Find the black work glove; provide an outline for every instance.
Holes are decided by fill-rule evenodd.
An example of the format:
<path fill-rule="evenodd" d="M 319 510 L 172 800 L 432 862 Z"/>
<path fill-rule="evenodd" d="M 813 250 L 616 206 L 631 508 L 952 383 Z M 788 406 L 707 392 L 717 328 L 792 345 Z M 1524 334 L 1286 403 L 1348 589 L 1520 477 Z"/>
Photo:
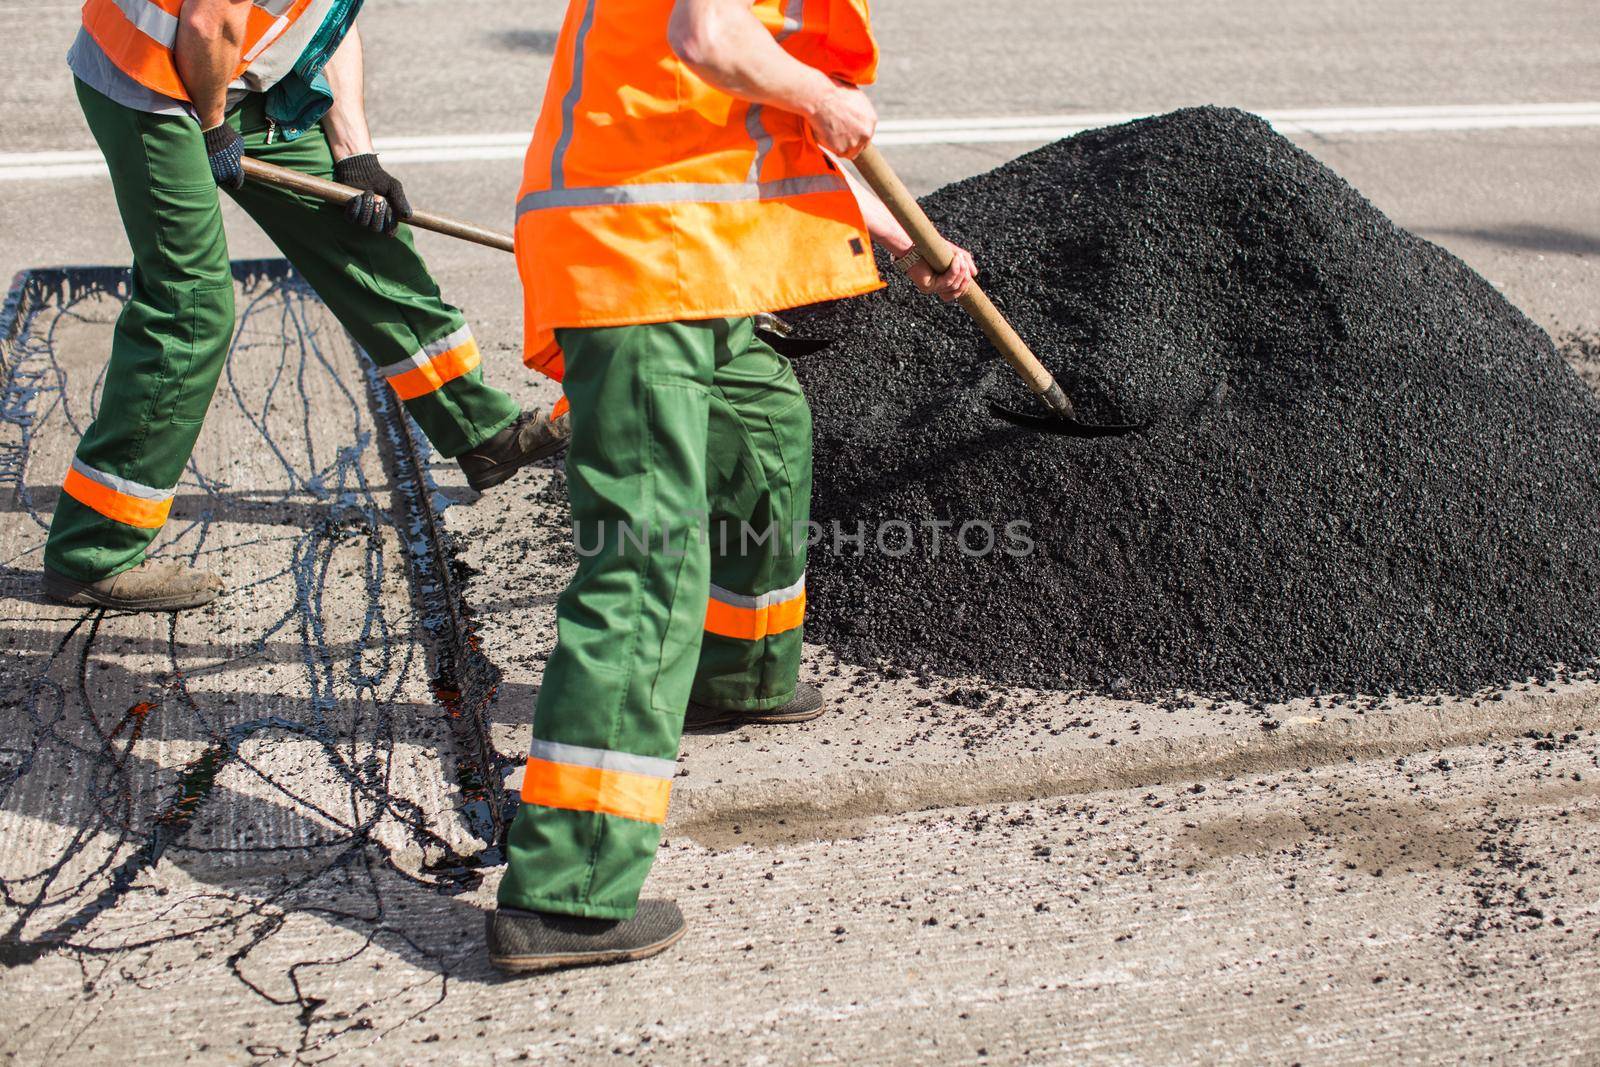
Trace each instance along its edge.
<path fill-rule="evenodd" d="M 245 180 L 242 165 L 244 143 L 238 132 L 229 123 L 224 123 L 203 132 L 204 143 L 212 176 L 218 185 L 233 190 L 242 189 Z"/>
<path fill-rule="evenodd" d="M 363 190 L 361 195 L 350 200 L 346 206 L 346 216 L 354 223 L 379 234 L 394 235 L 401 220 L 411 218 L 412 211 L 400 182 L 382 168 L 375 153 L 367 153 L 339 159 L 334 165 L 334 178 L 337 182 Z"/>

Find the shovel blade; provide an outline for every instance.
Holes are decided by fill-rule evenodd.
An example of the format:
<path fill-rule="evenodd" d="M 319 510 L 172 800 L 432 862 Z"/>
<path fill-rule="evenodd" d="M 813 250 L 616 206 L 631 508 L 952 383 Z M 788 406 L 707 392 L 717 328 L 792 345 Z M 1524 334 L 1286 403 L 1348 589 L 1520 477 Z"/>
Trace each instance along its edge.
<path fill-rule="evenodd" d="M 798 358 L 810 355 L 829 347 L 831 340 L 798 336 L 793 325 L 773 313 L 760 313 L 755 316 L 755 328 L 758 336 L 779 354 L 788 358 Z"/>
<path fill-rule="evenodd" d="M 781 335 L 777 333 L 758 329 L 758 336 L 774 350 L 787 358 L 794 359 L 812 355 L 829 347 L 832 342 L 824 339 Z"/>
<path fill-rule="evenodd" d="M 995 416 L 1014 425 L 1030 430 L 1077 438 L 1093 438 L 1119 436 L 1140 432 L 1148 428 L 1149 423 L 1089 424 L 1051 414 L 1042 414 L 1019 411 L 991 400 L 988 407 Z"/>

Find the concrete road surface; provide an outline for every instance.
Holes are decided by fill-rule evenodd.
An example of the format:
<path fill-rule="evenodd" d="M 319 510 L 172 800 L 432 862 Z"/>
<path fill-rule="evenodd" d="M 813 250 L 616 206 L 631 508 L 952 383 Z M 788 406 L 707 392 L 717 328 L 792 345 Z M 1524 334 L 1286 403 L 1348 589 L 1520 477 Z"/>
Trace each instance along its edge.
<path fill-rule="evenodd" d="M 570 567 L 561 473 L 549 464 L 482 498 L 417 441 L 323 308 L 270 266 L 240 268 L 240 339 L 162 545 L 224 573 L 235 593 L 213 608 L 172 619 L 68 611 L 40 601 L 32 585 L 61 470 L 93 408 L 118 285 L 114 272 L 34 276 L 23 342 L 6 348 L 0 407 L 0 1002 L 12 1009 L 0 1050 L 12 1062 L 585 1062 L 624 1054 L 648 1062 L 1338 1062 L 1599 1059 L 1600 686 L 1512 687 L 1466 699 L 1164 708 L 987 686 L 977 679 L 890 679 L 809 648 L 805 672 L 830 697 L 830 716 L 802 727 L 686 737 L 667 843 L 648 892 L 679 898 L 694 926 L 672 952 L 638 966 L 509 982 L 484 964 L 479 933 L 499 875 L 496 848 L 552 633 L 553 601 Z M 1037 144 L 960 135 L 1017 118 L 1154 112 L 1193 103 L 1380 116 L 1365 133 L 1310 125 L 1292 134 L 1398 220 L 1464 257 L 1552 333 L 1600 328 L 1600 48 L 1592 6 L 1575 0 L 1228 3 L 899 0 L 876 5 L 885 58 L 876 100 L 900 136 L 889 152 L 919 192 L 993 166 Z M 373 120 L 416 204 L 505 227 L 563 5 L 549 1 L 391 0 L 364 13 Z M 61 60 L 78 18 L 71 0 L 1 0 L 0 71 L 0 270 L 126 262 L 127 247 Z M 532 406 L 556 394 L 521 368 L 517 284 L 504 255 L 422 237 L 447 293 L 472 313 L 491 378 Z M 235 257 L 273 256 L 265 237 L 228 208 Z M 1450 108 L 1471 107 L 1503 117 L 1463 130 Z"/>

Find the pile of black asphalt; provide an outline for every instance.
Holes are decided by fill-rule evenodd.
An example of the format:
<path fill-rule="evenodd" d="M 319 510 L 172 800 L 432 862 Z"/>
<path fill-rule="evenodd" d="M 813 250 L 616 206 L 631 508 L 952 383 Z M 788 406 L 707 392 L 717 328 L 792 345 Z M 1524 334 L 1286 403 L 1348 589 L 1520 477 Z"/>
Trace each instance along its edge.
<path fill-rule="evenodd" d="M 813 517 L 822 528 L 810 562 L 808 635 L 850 661 L 1040 687 L 1270 699 L 1319 694 L 1464 693 L 1588 671 L 1600 651 L 1600 405 L 1540 329 L 1459 259 L 1397 226 L 1326 166 L 1246 112 L 1203 107 L 1082 134 L 930 195 L 923 204 L 944 233 L 976 253 L 985 287 L 1090 420 L 1153 422 L 1138 436 L 1085 441 L 1026 432 L 992 418 L 989 399 L 1036 405 L 959 309 L 939 305 L 898 280 L 876 295 L 798 312 L 801 330 L 836 344 L 798 363 L 817 423 Z"/>

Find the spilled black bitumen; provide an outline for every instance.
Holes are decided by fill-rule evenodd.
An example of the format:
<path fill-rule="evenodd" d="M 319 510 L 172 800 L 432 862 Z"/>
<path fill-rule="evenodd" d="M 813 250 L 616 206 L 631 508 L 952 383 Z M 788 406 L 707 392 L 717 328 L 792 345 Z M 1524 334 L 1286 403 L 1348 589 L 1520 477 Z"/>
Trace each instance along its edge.
<path fill-rule="evenodd" d="M 1466 692 L 1589 666 L 1600 652 L 1600 405 L 1540 329 L 1459 259 L 1395 225 L 1338 176 L 1252 115 L 1198 108 L 1071 138 L 930 195 L 923 204 L 947 236 L 975 251 L 987 290 L 1092 421 L 1154 421 L 1142 436 L 1087 441 L 1031 434 L 994 421 L 986 402 L 1033 403 L 967 318 L 897 283 L 878 294 L 797 314 L 802 329 L 837 343 L 798 364 L 817 419 L 814 517 L 826 531 L 810 562 L 808 635 L 853 660 L 1041 686 L 1271 698 L 1319 693 Z"/>

